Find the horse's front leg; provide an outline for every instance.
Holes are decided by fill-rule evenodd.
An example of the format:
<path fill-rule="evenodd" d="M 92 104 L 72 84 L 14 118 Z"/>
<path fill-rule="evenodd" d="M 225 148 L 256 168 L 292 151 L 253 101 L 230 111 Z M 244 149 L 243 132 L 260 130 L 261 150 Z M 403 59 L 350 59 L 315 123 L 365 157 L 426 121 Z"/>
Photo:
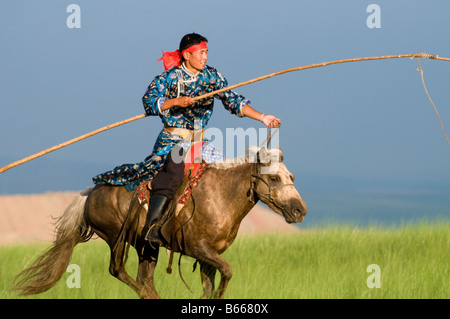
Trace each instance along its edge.
<path fill-rule="evenodd" d="M 232 276 L 231 266 L 222 259 L 224 263 L 224 264 L 220 269 L 219 267 L 219 271 L 221 274 L 221 280 L 219 286 L 219 287 L 216 292 L 214 298 L 218 299 L 222 299 L 224 297 L 225 291 Z"/>
<path fill-rule="evenodd" d="M 219 271 L 221 275 L 221 280 L 218 288 L 213 298 L 223 298 L 228 284 L 232 276 L 232 272 L 231 267 L 218 253 L 218 252 L 211 247 L 204 241 L 192 250 L 194 254 L 192 257 L 199 259 L 200 261 L 208 264 Z"/>

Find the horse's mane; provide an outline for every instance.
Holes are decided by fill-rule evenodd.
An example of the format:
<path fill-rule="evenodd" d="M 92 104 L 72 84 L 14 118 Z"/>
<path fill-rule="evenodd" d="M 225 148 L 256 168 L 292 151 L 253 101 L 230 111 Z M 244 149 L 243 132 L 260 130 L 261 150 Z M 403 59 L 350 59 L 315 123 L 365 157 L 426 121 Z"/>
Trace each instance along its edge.
<path fill-rule="evenodd" d="M 239 166 L 243 164 L 248 163 L 250 162 L 248 156 L 241 156 L 243 157 L 239 157 L 231 159 L 225 159 L 221 161 L 216 161 L 209 164 L 208 163 L 208 167 L 220 169 L 225 169 Z"/>
<path fill-rule="evenodd" d="M 221 161 L 216 161 L 209 164 L 208 167 L 220 169 L 224 169 L 236 167 L 248 163 L 256 163 L 258 157 L 261 162 L 266 163 L 270 162 L 273 159 L 278 159 L 281 163 L 283 156 L 283 154 L 280 148 L 266 150 L 268 149 L 261 147 L 257 147 L 253 146 L 246 149 L 246 156 L 237 157 L 232 159 L 225 159 Z"/>

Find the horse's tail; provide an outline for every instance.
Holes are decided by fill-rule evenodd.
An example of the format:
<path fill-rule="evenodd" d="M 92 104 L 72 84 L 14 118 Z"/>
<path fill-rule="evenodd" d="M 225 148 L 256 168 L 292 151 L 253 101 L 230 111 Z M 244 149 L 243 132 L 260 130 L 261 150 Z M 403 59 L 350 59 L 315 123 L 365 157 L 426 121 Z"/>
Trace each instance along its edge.
<path fill-rule="evenodd" d="M 70 204 L 62 215 L 58 219 L 56 223 L 57 227 L 56 238 L 51 247 L 42 255 L 33 262 L 31 266 L 17 275 L 14 281 L 14 290 L 20 290 L 22 295 L 28 295 L 41 293 L 53 287 L 62 276 L 67 269 L 74 247 L 80 242 L 89 240 L 93 234 L 85 219 L 85 205 L 92 188 L 90 188 L 83 192 Z"/>

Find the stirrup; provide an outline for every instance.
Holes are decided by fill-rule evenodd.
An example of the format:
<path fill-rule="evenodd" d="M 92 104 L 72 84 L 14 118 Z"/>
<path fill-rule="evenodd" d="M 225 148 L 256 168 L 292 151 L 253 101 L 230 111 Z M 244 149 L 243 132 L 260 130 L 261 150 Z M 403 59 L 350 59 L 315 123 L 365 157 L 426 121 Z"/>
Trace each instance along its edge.
<path fill-rule="evenodd" d="M 151 225 L 144 238 L 145 241 L 149 243 L 152 248 L 156 248 L 152 245 L 155 244 L 156 244 L 159 246 L 163 246 L 164 244 L 162 240 L 160 234 L 159 236 L 159 231 L 162 225 L 158 223 L 154 223 L 156 224 Z"/>
<path fill-rule="evenodd" d="M 146 240 L 147 242 L 148 236 L 149 238 L 150 230 L 151 230 L 153 226 L 146 228 L 145 226 L 144 229 L 142 231 L 141 235 L 145 242 Z"/>

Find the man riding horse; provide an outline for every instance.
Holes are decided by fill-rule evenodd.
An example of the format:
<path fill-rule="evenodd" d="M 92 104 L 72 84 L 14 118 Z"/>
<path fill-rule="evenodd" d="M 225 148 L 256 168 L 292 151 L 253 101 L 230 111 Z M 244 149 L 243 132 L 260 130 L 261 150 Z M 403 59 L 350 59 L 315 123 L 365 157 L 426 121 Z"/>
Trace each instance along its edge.
<path fill-rule="evenodd" d="M 185 163 L 179 158 L 191 145 L 194 140 L 202 140 L 201 154 L 204 161 L 208 163 L 223 159 L 223 155 L 207 140 L 203 138 L 203 133 L 213 112 L 214 97 L 193 101 L 194 97 L 227 87 L 227 80 L 214 68 L 206 65 L 208 54 L 207 39 L 199 34 L 192 33 L 184 36 L 181 40 L 178 51 L 170 52 L 164 52 L 162 57 L 159 61 L 163 61 L 165 71 L 154 78 L 142 99 L 145 110 L 147 116 L 159 116 L 164 125 L 156 140 L 152 153 L 142 162 L 135 164 L 126 164 L 119 166 L 112 170 L 98 175 L 93 178 L 94 183 L 100 185 L 104 184 L 124 186 L 130 191 L 134 190 L 143 182 L 151 182 L 151 198 L 143 234 L 147 241 L 162 245 L 157 222 L 162 216 L 183 180 Z M 240 117 L 248 117 L 260 121 L 269 128 L 277 127 L 280 123 L 280 119 L 272 115 L 260 113 L 251 107 L 248 99 L 230 90 L 217 94 L 215 97 L 221 100 L 225 108 L 231 113 Z"/>

